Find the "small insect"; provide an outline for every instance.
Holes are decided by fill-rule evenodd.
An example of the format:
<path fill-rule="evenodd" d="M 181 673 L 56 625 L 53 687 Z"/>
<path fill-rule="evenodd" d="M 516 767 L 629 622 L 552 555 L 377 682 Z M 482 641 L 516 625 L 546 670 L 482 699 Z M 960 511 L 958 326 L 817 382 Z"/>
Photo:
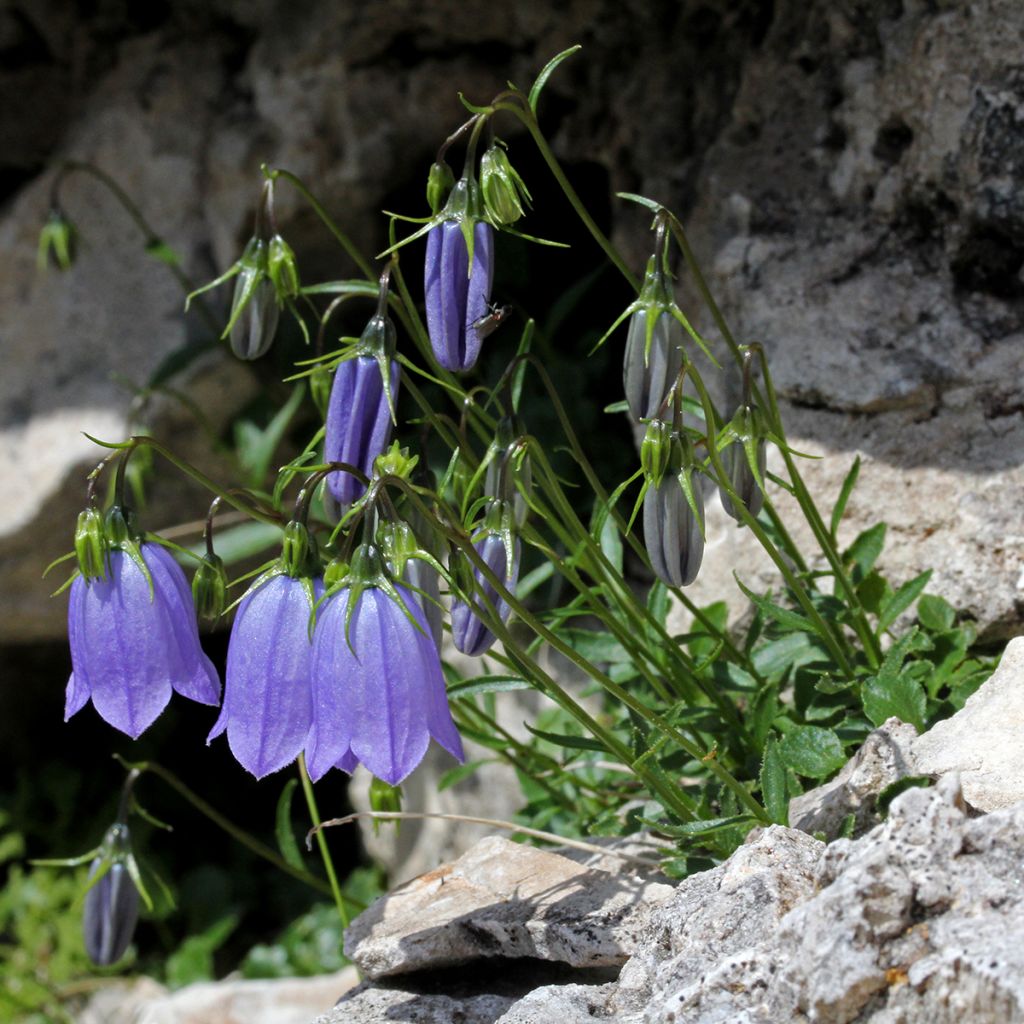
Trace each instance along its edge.
<path fill-rule="evenodd" d="M 495 303 L 491 303 L 486 314 L 474 320 L 470 326 L 475 329 L 479 338 L 484 339 L 496 330 L 513 311 L 510 305 L 499 306 Z"/>

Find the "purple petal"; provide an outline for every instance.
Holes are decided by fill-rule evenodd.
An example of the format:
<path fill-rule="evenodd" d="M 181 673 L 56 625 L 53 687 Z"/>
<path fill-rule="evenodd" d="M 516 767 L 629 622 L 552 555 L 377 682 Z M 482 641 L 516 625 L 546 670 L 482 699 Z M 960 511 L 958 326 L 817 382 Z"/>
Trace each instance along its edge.
<path fill-rule="evenodd" d="M 350 775 L 354 772 L 359 763 L 358 758 L 353 754 L 351 750 L 347 750 L 336 763 L 334 767 Z"/>
<path fill-rule="evenodd" d="M 488 629 L 470 604 L 457 599 L 453 604 L 451 611 L 451 624 L 453 640 L 458 650 L 470 656 L 478 656 L 484 653 L 493 645 L 496 636 Z M 499 579 L 503 579 L 507 590 L 514 592 L 518 571 L 520 545 L 518 540 L 514 541 L 513 565 L 507 570 L 505 545 L 500 535 L 492 532 L 480 532 L 474 538 L 474 546 L 482 559 Z M 488 603 L 495 608 L 503 622 L 508 620 L 510 612 L 507 602 L 499 597 L 497 591 L 478 569 L 474 569 L 473 575 L 477 590 L 473 603 L 485 607 Z"/>
<path fill-rule="evenodd" d="M 474 226 L 474 249 L 472 271 L 469 280 L 464 325 L 464 339 L 459 368 L 465 370 L 474 367 L 479 355 L 482 340 L 473 324 L 489 313 L 493 276 L 493 230 L 490 224 L 479 220 Z"/>
<path fill-rule="evenodd" d="M 312 649 L 309 632 L 312 607 L 305 587 L 300 580 L 280 574 L 251 588 L 240 603 L 233 625 L 228 652 L 224 706 L 207 742 L 226 730 L 231 751 L 241 765 L 259 779 L 293 762 L 302 750 L 312 719 L 310 676 Z M 324 592 L 321 579 L 312 582 L 317 599 Z"/>

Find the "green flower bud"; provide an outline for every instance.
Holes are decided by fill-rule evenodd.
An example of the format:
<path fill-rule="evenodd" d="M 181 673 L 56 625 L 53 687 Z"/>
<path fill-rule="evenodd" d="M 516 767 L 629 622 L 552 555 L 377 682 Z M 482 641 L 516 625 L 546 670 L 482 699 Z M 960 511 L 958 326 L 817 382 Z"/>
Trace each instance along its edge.
<path fill-rule="evenodd" d="M 281 564 L 288 575 L 297 578 L 314 575 L 318 556 L 316 543 L 305 524 L 292 519 L 286 526 L 282 543 Z"/>
<path fill-rule="evenodd" d="M 391 475 L 407 480 L 411 479 L 413 471 L 420 460 L 418 455 L 410 455 L 408 448 L 401 448 L 398 442 L 394 441 L 386 452 L 378 455 L 374 463 L 374 474 L 379 477 Z"/>
<path fill-rule="evenodd" d="M 405 569 L 405 564 L 409 559 L 420 551 L 420 544 L 411 526 L 403 522 L 388 522 L 381 528 L 380 541 L 389 570 L 396 578 L 401 578 Z"/>
<path fill-rule="evenodd" d="M 300 291 L 300 284 L 294 252 L 288 244 L 279 234 L 275 234 L 269 241 L 267 260 L 267 271 L 275 290 L 278 303 L 283 305 L 285 300 L 297 297 Z"/>
<path fill-rule="evenodd" d="M 324 572 L 324 584 L 326 589 L 329 589 L 347 577 L 350 569 L 349 563 L 340 558 L 335 558 L 329 562 Z"/>
<path fill-rule="evenodd" d="M 524 215 L 523 203 L 529 206 L 531 197 L 521 178 L 511 165 L 503 147 L 496 142 L 488 148 L 481 159 L 480 180 L 485 208 L 489 220 L 496 226 L 509 225 L 514 223 Z"/>
<path fill-rule="evenodd" d="M 107 513 L 105 521 L 105 530 L 108 547 L 116 547 L 133 542 L 136 538 L 130 519 L 130 514 L 126 515 L 124 511 L 118 506 L 112 506 Z"/>
<path fill-rule="evenodd" d="M 44 271 L 51 267 L 64 271 L 70 268 L 74 260 L 76 231 L 72 223 L 66 218 L 61 210 L 55 208 L 51 211 L 47 221 L 41 230 L 38 244 L 37 265 L 40 272 Z"/>
<path fill-rule="evenodd" d="M 274 340 L 279 316 L 278 290 L 269 276 L 268 244 L 255 236 L 249 242 L 238 263 L 238 272 L 229 321 L 224 334 L 229 335 L 232 350 L 239 359 L 252 360 L 264 355 Z"/>
<path fill-rule="evenodd" d="M 198 618 L 203 622 L 213 623 L 222 615 L 226 604 L 227 576 L 223 560 L 214 553 L 203 558 L 194 574 L 192 582 L 192 592 Z"/>
<path fill-rule="evenodd" d="M 525 523 L 529 512 L 527 497 L 532 487 L 532 468 L 524 427 L 517 416 L 507 416 L 498 423 L 484 482 L 484 492 L 489 496 L 509 504 L 512 508 L 515 525 L 520 527 Z"/>
<path fill-rule="evenodd" d="M 369 788 L 369 799 L 371 810 L 381 812 L 400 812 L 402 807 L 402 791 L 400 786 L 393 786 L 376 777 L 372 777 Z M 373 823 L 375 835 L 379 830 L 380 822 L 375 819 Z"/>
<path fill-rule="evenodd" d="M 642 469 L 654 487 L 658 487 L 670 466 L 673 452 L 672 433 L 670 426 L 662 420 L 654 419 L 648 423 L 641 446 L 640 456 Z"/>
<path fill-rule="evenodd" d="M 730 485 L 741 503 L 753 518 L 757 516 L 763 507 L 764 497 L 758 478 L 763 482 L 766 469 L 766 448 L 759 414 L 749 406 L 743 406 L 737 412 L 732 424 L 738 438 L 722 452 L 722 460 Z M 724 488 L 720 488 L 720 496 L 723 508 L 727 514 L 738 522 L 742 522 L 742 517 Z M 757 468 L 756 477 L 751 465 L 752 461 Z"/>
<path fill-rule="evenodd" d="M 455 178 L 452 170 L 448 164 L 442 160 L 433 164 L 430 169 L 426 191 L 427 198 L 432 214 L 436 215 L 442 208 L 455 182 Z"/>
<path fill-rule="evenodd" d="M 78 560 L 79 569 L 84 579 L 105 578 L 108 547 L 104 527 L 103 515 L 95 508 L 88 508 L 80 513 L 77 521 L 74 539 L 74 545 Z"/>

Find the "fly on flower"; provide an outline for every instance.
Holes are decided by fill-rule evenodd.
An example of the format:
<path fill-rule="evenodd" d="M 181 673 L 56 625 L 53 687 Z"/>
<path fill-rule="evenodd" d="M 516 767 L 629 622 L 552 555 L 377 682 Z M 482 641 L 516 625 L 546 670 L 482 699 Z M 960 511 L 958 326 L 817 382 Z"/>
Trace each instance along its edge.
<path fill-rule="evenodd" d="M 474 321 L 471 326 L 480 338 L 484 339 L 494 332 L 508 318 L 512 311 L 511 305 L 499 306 L 495 303 L 491 303 L 487 313 Z"/>

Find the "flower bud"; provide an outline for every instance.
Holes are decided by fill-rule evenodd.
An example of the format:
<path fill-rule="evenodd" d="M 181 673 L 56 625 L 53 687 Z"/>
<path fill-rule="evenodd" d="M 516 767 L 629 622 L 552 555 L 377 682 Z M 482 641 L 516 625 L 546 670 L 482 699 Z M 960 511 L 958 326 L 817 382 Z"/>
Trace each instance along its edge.
<path fill-rule="evenodd" d="M 330 589 L 336 584 L 342 581 L 349 573 L 350 567 L 348 562 L 340 558 L 334 558 L 328 564 L 325 569 L 323 578 L 325 588 Z"/>
<path fill-rule="evenodd" d="M 451 610 L 451 631 L 456 648 L 467 655 L 476 656 L 483 654 L 494 644 L 495 636 L 467 601 L 459 600 L 454 601 Z M 518 539 L 513 542 L 512 562 L 509 566 L 506 544 L 501 534 L 484 529 L 477 533 L 473 540 L 474 547 L 481 558 L 510 593 L 514 593 L 518 575 L 521 547 Z M 472 589 L 469 595 L 474 605 L 491 606 L 503 622 L 507 621 L 511 608 L 498 594 L 494 586 L 485 578 L 480 570 L 474 567 L 472 571 Z"/>
<path fill-rule="evenodd" d="M 297 520 L 292 520 L 286 525 L 282 545 L 281 564 L 287 574 L 296 578 L 314 574 L 315 564 L 318 556 L 316 542 L 306 526 Z"/>
<path fill-rule="evenodd" d="M 490 458 L 486 470 L 484 489 L 486 495 L 511 505 L 515 524 L 520 527 L 525 523 L 529 513 L 527 498 L 532 486 L 532 468 L 524 429 L 517 416 L 509 416 L 502 419 L 498 424 Z"/>
<path fill-rule="evenodd" d="M 106 515 L 104 525 L 108 547 L 116 547 L 133 542 L 135 537 L 130 514 L 126 515 L 120 506 L 111 506 Z"/>
<path fill-rule="evenodd" d="M 391 445 L 389 449 L 378 456 L 374 462 L 374 475 L 381 477 L 386 476 L 395 476 L 405 480 L 411 479 L 413 471 L 420 460 L 418 455 L 410 455 L 408 449 L 400 447 L 396 440 Z"/>
<path fill-rule="evenodd" d="M 275 290 L 278 304 L 283 304 L 286 299 L 292 299 L 298 296 L 300 291 L 300 284 L 294 252 L 281 235 L 275 234 L 270 240 L 268 247 L 267 264 L 267 272 Z"/>
<path fill-rule="evenodd" d="M 496 143 L 489 147 L 482 157 L 480 171 L 480 183 L 486 214 L 491 223 L 497 226 L 511 225 L 524 215 L 523 202 L 529 204 L 530 196 L 521 178 L 511 165 L 503 147 Z"/>
<path fill-rule="evenodd" d="M 454 174 L 451 168 L 444 160 L 432 164 L 429 172 L 426 192 L 427 198 L 432 214 L 438 214 L 448 197 L 455 182 Z"/>
<path fill-rule="evenodd" d="M 691 467 L 683 467 L 679 472 L 667 474 L 658 486 L 650 485 L 645 494 L 643 508 L 644 540 L 653 571 L 666 585 L 680 587 L 688 585 L 696 579 L 703 556 L 704 542 L 702 534 L 703 502 L 701 489 L 696 470 Z"/>
<path fill-rule="evenodd" d="M 743 406 L 732 420 L 738 438 L 722 452 L 722 461 L 730 484 L 740 502 L 754 518 L 763 508 L 764 495 L 751 468 L 751 458 L 757 467 L 757 474 L 763 482 L 766 466 L 765 442 L 761 433 L 757 412 L 748 406 Z M 720 495 L 723 508 L 727 514 L 738 522 L 742 522 L 742 518 L 724 488 L 720 488 Z"/>
<path fill-rule="evenodd" d="M 79 513 L 74 538 L 74 545 L 77 556 L 79 569 L 84 579 L 106 578 L 106 562 L 108 549 L 102 514 L 94 506 Z"/>
<path fill-rule="evenodd" d="M 624 361 L 624 387 L 630 414 L 637 420 L 659 416 L 669 390 L 680 372 L 683 356 L 682 350 L 683 334 L 681 325 L 669 312 L 660 311 L 656 305 L 637 310 L 630 319 Z M 649 348 L 647 342 L 647 329 L 653 317 Z"/>
<path fill-rule="evenodd" d="M 213 623 L 223 614 L 226 602 L 227 576 L 223 561 L 218 555 L 212 554 L 204 557 L 197 568 L 192 580 L 192 592 L 198 618 L 204 622 Z"/>
<path fill-rule="evenodd" d="M 652 419 L 647 425 L 640 452 L 641 466 L 645 475 L 655 487 L 660 485 L 665 474 L 670 467 L 673 451 L 671 427 L 667 423 L 659 419 Z"/>
<path fill-rule="evenodd" d="M 229 321 L 230 344 L 234 355 L 245 360 L 253 360 L 265 354 L 274 340 L 280 311 L 275 285 L 268 275 L 268 245 L 260 239 L 252 238 L 238 263 L 239 267 Z"/>
<path fill-rule="evenodd" d="M 76 232 L 73 225 L 58 208 L 52 209 L 47 221 L 41 230 L 38 244 L 37 265 L 40 272 L 47 270 L 51 266 L 62 271 L 68 270 L 74 261 Z"/>
<path fill-rule="evenodd" d="M 371 780 L 368 793 L 371 810 L 381 812 L 400 812 L 402 807 L 402 791 L 400 786 L 390 784 L 374 776 Z"/>
<path fill-rule="evenodd" d="M 131 941 L 138 918 L 139 894 L 130 876 L 126 862 L 130 855 L 127 826 L 119 823 L 110 829 L 104 842 L 102 855 L 94 860 L 90 868 L 89 879 L 93 879 L 102 868 L 105 861 L 110 862 L 106 871 L 86 893 L 83 916 L 83 931 L 86 951 L 91 960 L 99 966 L 110 966 L 122 957 Z"/>

